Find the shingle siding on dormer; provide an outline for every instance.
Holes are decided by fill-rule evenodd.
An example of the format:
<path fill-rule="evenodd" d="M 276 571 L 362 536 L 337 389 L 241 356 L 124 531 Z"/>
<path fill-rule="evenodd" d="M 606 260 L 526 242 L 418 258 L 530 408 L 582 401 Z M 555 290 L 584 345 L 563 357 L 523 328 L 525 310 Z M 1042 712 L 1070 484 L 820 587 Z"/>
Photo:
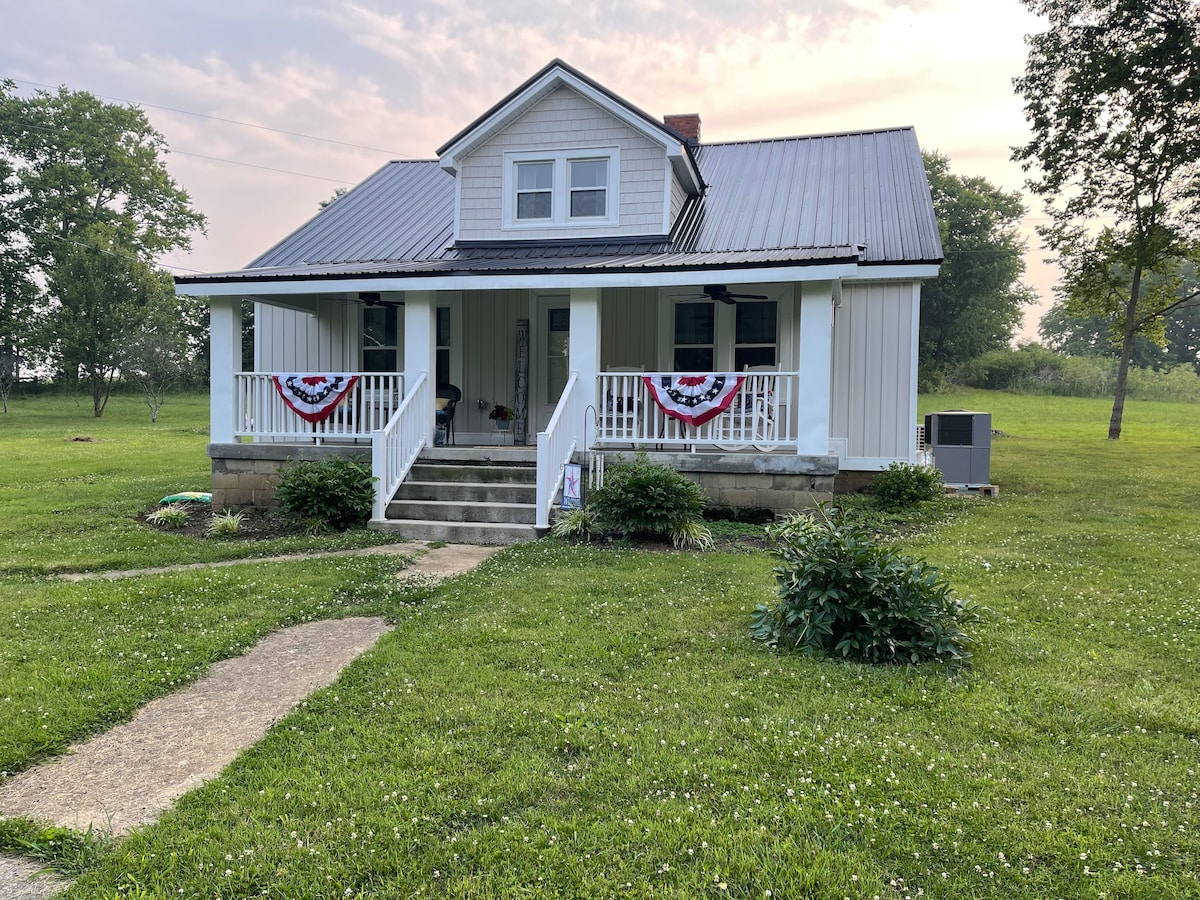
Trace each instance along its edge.
<path fill-rule="evenodd" d="M 663 234 L 667 171 L 664 149 L 567 87 L 557 88 L 508 124 L 463 160 L 458 174 L 460 207 L 457 238 L 461 241 L 507 241 L 525 239 L 562 239 Z M 615 226 L 559 227 L 511 230 L 502 229 L 504 153 L 531 150 L 570 150 L 616 146 L 620 151 L 619 224 Z"/>

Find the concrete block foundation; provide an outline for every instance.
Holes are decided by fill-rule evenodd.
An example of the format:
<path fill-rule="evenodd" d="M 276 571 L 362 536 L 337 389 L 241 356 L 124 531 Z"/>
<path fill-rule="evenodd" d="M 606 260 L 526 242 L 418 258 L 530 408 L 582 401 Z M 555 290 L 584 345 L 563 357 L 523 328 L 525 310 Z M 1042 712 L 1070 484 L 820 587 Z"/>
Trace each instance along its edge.
<path fill-rule="evenodd" d="M 216 510 L 250 508 L 263 509 L 276 509 L 280 506 L 275 494 L 278 470 L 292 460 L 317 460 L 333 455 L 370 459 L 370 447 L 359 445 L 330 445 L 267 443 L 224 443 L 208 445 L 207 453 L 212 461 L 212 508 Z"/>

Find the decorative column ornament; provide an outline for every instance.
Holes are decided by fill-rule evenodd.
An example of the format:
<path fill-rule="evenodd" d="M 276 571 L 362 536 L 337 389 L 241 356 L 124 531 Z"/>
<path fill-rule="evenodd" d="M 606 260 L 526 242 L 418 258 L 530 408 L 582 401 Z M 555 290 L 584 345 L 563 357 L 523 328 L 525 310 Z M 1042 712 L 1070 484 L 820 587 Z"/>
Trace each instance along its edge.
<path fill-rule="evenodd" d="M 513 428 L 515 445 L 527 444 L 529 356 L 529 319 L 519 319 L 516 324 L 515 382 L 514 387 L 514 405 L 515 419 Z"/>

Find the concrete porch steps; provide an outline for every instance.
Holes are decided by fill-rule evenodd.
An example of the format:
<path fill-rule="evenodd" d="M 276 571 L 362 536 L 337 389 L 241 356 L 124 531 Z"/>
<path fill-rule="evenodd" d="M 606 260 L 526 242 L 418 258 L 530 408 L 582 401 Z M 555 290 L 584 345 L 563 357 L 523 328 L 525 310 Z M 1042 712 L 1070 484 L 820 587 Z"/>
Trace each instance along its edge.
<path fill-rule="evenodd" d="M 536 519 L 536 452 L 524 450 L 497 450 L 493 448 L 438 448 L 423 452 L 387 507 L 384 520 L 372 521 L 372 528 L 412 539 L 481 544 L 502 545 L 534 540 L 539 536 L 534 526 Z"/>

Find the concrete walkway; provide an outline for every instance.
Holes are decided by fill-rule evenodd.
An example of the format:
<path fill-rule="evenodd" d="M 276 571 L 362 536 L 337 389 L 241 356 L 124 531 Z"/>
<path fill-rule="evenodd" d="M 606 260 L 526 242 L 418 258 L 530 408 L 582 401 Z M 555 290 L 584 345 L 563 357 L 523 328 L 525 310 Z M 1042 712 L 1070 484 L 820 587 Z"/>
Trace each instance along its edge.
<path fill-rule="evenodd" d="M 309 623 L 270 634 L 243 656 L 216 663 L 202 680 L 177 693 L 149 702 L 132 720 L 71 749 L 68 754 L 20 774 L 0 785 L 0 814 L 23 817 L 85 831 L 89 828 L 119 835 L 150 821 L 186 792 L 218 774 L 239 752 L 260 740 L 271 726 L 311 693 L 334 682 L 344 668 L 389 630 L 383 619 L 362 617 Z M 313 554 L 307 558 L 385 553 L 413 555 L 417 560 L 397 576 L 449 577 L 471 569 L 501 548 L 451 544 L 431 550 L 416 542 L 349 551 Z M 67 882 L 51 878 L 29 878 L 43 866 L 23 859 L 0 856 L 0 897 L 15 900 L 40 900 L 62 889 Z M 186 569 L 264 562 L 256 560 L 72 576 L 115 578 Z"/>

